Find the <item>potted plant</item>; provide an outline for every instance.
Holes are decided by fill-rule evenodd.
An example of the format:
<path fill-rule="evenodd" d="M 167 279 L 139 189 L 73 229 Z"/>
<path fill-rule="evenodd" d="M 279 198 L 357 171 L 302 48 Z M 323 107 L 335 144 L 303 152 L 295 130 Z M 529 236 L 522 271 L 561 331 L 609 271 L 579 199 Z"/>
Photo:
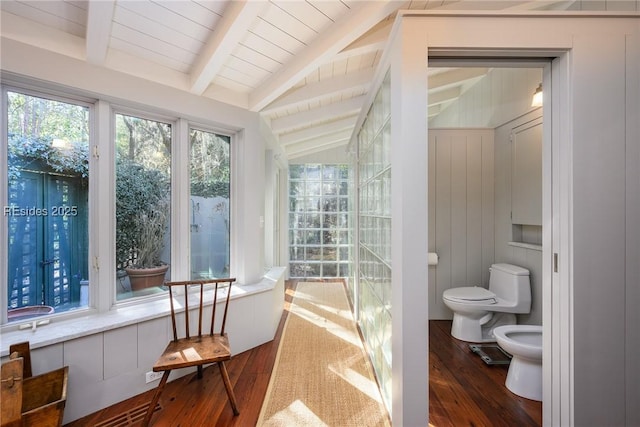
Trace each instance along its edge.
<path fill-rule="evenodd" d="M 118 161 L 117 169 L 116 192 L 116 237 L 117 269 L 126 271 L 133 291 L 155 286 L 161 286 L 164 282 L 165 274 L 169 266 L 161 257 L 165 247 L 165 236 L 169 223 L 170 202 L 169 197 L 169 182 L 163 174 L 156 169 L 147 168 L 129 160 Z"/>

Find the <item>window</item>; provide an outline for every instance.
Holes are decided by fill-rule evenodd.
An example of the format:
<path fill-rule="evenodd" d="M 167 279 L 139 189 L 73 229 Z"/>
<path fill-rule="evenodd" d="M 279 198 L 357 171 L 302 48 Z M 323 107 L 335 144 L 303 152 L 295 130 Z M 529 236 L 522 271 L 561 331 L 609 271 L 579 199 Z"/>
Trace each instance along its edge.
<path fill-rule="evenodd" d="M 56 88 L 27 89 L 27 84 L 16 78 L 16 88 L 3 87 L 2 153 L 0 159 L 3 174 L 0 180 L 4 226 L 0 228 L 0 240 L 6 249 L 7 257 L 0 260 L 0 272 L 4 277 L 0 301 L 6 308 L 1 318 L 9 330 L 23 325 L 23 320 L 40 315 L 72 314 L 83 309 L 105 312 L 115 305 L 126 306 L 144 303 L 165 292 L 164 281 L 174 279 L 230 276 L 231 267 L 231 137 L 206 128 L 206 123 L 197 128 L 184 119 L 148 109 L 131 109 L 124 105 L 115 106 L 105 100 L 71 99 Z M 172 251 L 191 245 L 191 266 L 187 257 L 172 257 Z M 157 281 L 153 281 L 151 271 L 143 266 L 158 270 Z M 175 215 L 172 209 L 184 210 L 185 215 Z"/>
<path fill-rule="evenodd" d="M 8 170 L 7 180 L 8 200 L 3 210 L 8 226 L 7 320 L 11 322 L 54 312 L 62 312 L 88 306 L 88 245 L 89 115 L 89 106 L 12 91 L 6 91 L 7 148 Z"/>
<path fill-rule="evenodd" d="M 171 195 L 170 187 L 172 126 L 168 123 L 120 114 L 115 114 L 116 171 L 116 243 L 117 295 L 118 300 L 161 291 L 169 268 L 170 254 L 170 217 Z"/>
<path fill-rule="evenodd" d="M 216 133 L 191 128 L 189 137 L 191 143 L 190 164 L 190 190 L 191 194 L 190 205 L 191 269 L 191 279 L 222 277 L 228 277 L 230 269 L 230 138 Z"/>
<path fill-rule="evenodd" d="M 332 165 L 306 164 L 306 165 L 290 165 L 289 186 L 290 190 L 289 203 L 289 220 L 290 274 L 292 278 L 313 277 L 349 277 L 349 205 L 348 201 L 349 175 L 347 165 Z"/>

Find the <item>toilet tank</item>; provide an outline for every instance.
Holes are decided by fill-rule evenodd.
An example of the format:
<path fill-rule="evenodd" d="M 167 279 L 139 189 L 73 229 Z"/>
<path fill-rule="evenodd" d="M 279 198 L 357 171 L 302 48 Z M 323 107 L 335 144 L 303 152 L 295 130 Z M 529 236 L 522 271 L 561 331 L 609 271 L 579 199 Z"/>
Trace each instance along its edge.
<path fill-rule="evenodd" d="M 514 312 L 527 313 L 530 311 L 531 301 L 530 276 L 529 270 L 515 265 L 501 263 L 499 264 L 493 264 L 490 269 L 490 273 L 489 290 L 495 294 L 499 298 L 507 302 L 512 303 L 515 308 Z"/>

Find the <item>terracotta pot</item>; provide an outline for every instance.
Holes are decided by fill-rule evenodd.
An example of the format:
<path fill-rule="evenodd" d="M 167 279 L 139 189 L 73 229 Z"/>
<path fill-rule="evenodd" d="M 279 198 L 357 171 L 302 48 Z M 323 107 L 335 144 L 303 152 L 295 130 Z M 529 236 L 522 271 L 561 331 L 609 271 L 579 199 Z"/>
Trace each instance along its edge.
<path fill-rule="evenodd" d="M 132 291 L 136 291 L 152 287 L 157 287 L 163 285 L 166 273 L 170 265 L 166 264 L 161 266 L 148 268 L 126 268 L 125 270 L 129 277 Z"/>

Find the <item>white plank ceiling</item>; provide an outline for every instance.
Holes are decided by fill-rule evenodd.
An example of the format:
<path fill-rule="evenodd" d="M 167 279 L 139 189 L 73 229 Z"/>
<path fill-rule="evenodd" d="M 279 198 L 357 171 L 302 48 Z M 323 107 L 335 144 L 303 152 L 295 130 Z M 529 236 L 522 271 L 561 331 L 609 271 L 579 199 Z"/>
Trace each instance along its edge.
<path fill-rule="evenodd" d="M 2 36 L 33 44 L 96 64 L 261 113 L 288 157 L 293 158 L 346 144 L 368 91 L 397 9 L 593 9 L 640 10 L 640 0 L 573 1 L 455 0 L 394 1 L 390 0 L 252 0 L 248 1 L 210 0 L 51 0 L 47 1 L 1 0 Z M 430 81 L 430 115 L 435 115 L 486 73 L 486 69 L 439 69 Z"/>

